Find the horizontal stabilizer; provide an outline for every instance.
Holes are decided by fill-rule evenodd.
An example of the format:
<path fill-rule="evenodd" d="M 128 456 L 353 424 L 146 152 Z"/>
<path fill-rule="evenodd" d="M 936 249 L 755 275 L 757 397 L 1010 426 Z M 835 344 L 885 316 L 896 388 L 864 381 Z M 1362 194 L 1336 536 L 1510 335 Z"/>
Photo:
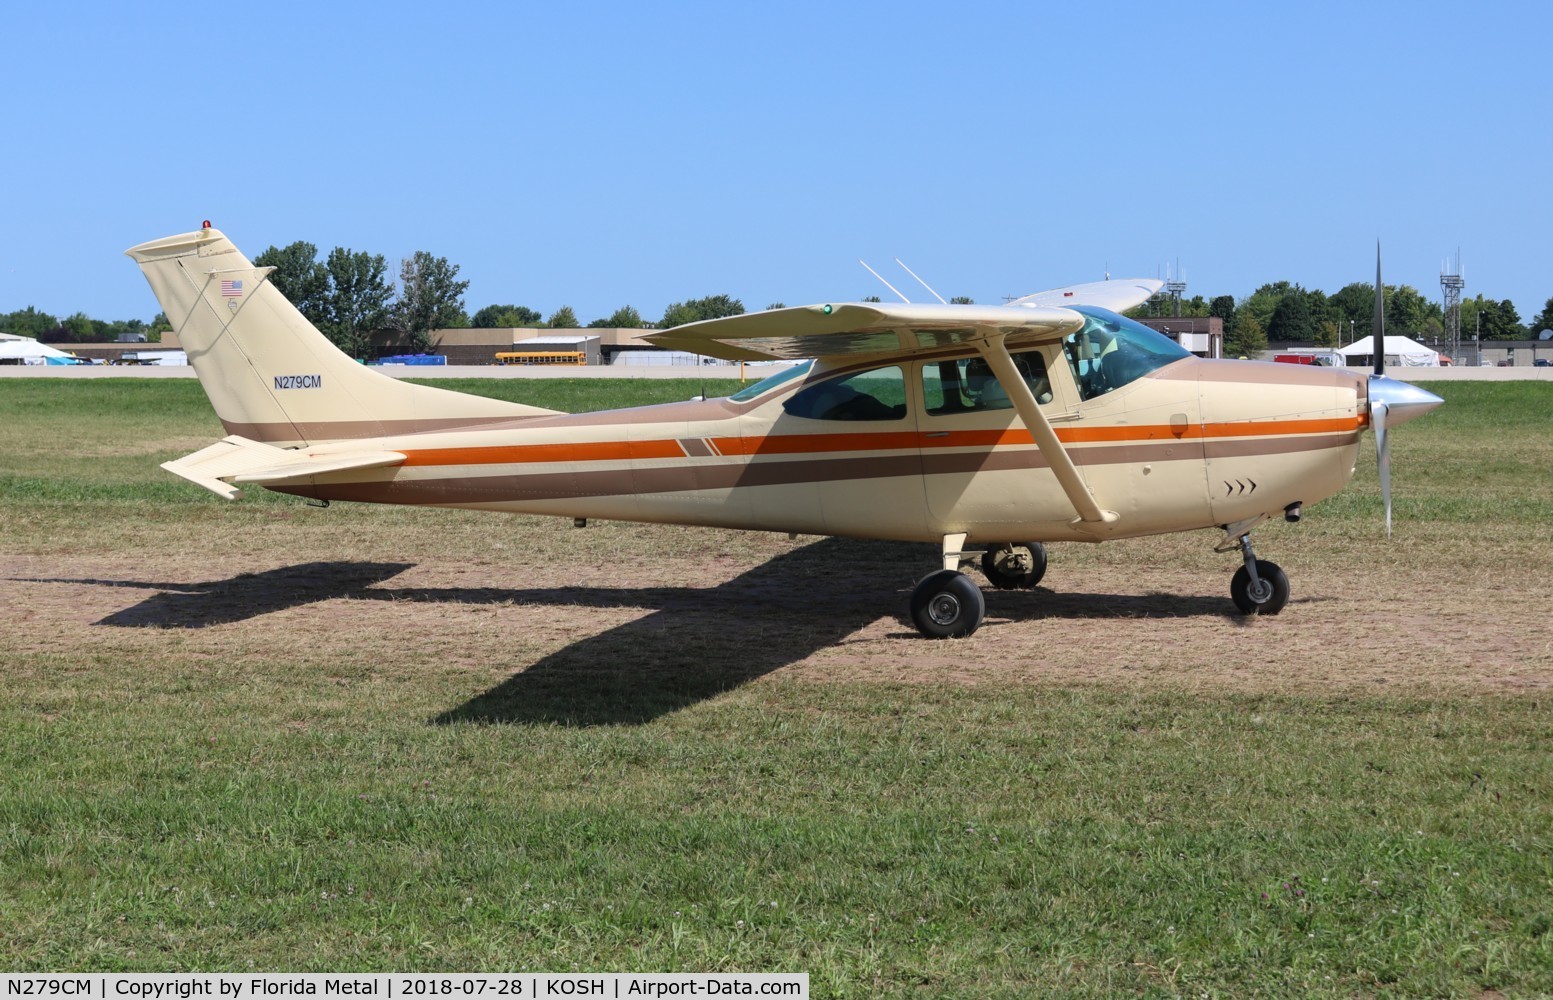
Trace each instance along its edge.
<path fill-rule="evenodd" d="M 912 354 L 1004 335 L 1011 345 L 1057 339 L 1081 328 L 1086 320 L 1081 314 L 1058 306 L 988 306 L 945 304 L 840 303 L 778 309 L 688 324 L 641 338 L 655 345 L 730 360 L 794 359 L 851 355 Z"/>
<path fill-rule="evenodd" d="M 287 450 L 234 435 L 188 456 L 162 464 L 162 468 L 214 492 L 228 500 L 236 499 L 241 492 L 230 483 L 274 484 L 331 472 L 348 470 L 393 467 L 405 462 L 404 454 L 387 451 L 363 451 L 314 455 L 302 450 Z"/>

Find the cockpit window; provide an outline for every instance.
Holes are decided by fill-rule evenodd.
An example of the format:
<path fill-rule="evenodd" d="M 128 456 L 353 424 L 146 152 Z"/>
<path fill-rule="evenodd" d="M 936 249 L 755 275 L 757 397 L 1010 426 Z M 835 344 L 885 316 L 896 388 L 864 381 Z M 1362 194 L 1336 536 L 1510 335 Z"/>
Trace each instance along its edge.
<path fill-rule="evenodd" d="M 1166 337 L 1132 320 L 1096 307 L 1078 306 L 1072 308 L 1086 317 L 1085 327 L 1063 339 L 1063 346 L 1075 379 L 1081 399 L 1087 400 L 1120 388 L 1159 368 L 1192 355 L 1187 351 Z"/>
<path fill-rule="evenodd" d="M 927 412 L 932 415 L 1007 409 L 1012 408 L 1013 403 L 985 360 L 979 356 L 952 360 L 925 362 L 922 368 L 924 397 Z M 1044 359 L 1038 350 L 1012 354 L 1014 365 L 1040 404 L 1049 403 L 1053 397 Z"/>
<path fill-rule="evenodd" d="M 907 416 L 903 370 L 898 366 L 889 366 L 817 383 L 795 393 L 783 403 L 784 410 L 790 415 L 814 419 L 841 421 L 898 420 Z"/>
<path fill-rule="evenodd" d="M 808 373 L 813 365 L 813 360 L 807 360 L 792 365 L 760 381 L 746 387 L 729 397 L 733 402 L 748 402 L 769 390 Z"/>

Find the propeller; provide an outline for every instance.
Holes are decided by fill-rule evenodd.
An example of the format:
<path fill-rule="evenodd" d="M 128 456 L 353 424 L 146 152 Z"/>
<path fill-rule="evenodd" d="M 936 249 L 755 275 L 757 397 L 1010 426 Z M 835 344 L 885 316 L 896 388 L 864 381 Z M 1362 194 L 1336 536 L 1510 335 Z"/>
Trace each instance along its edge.
<path fill-rule="evenodd" d="M 1389 407 L 1383 398 L 1378 404 L 1372 404 L 1371 417 L 1375 428 L 1379 479 L 1386 516 L 1387 538 L 1391 537 L 1392 523 L 1392 501 L 1390 483 L 1389 440 L 1386 431 L 1386 417 Z M 1385 378 L 1384 367 L 1385 352 L 1384 345 L 1384 289 L 1381 270 L 1381 244 L 1377 239 L 1377 261 L 1372 329 L 1372 351 L 1373 373 L 1372 382 Z"/>
<path fill-rule="evenodd" d="M 1398 425 L 1429 412 L 1443 403 L 1441 398 L 1416 386 L 1390 378 L 1384 374 L 1384 288 L 1382 283 L 1380 245 L 1377 241 L 1377 266 L 1375 288 L 1375 303 L 1372 332 L 1373 371 L 1369 378 L 1369 404 L 1370 420 L 1375 432 L 1380 486 L 1386 514 L 1387 537 L 1392 534 L 1392 507 L 1388 427 Z"/>

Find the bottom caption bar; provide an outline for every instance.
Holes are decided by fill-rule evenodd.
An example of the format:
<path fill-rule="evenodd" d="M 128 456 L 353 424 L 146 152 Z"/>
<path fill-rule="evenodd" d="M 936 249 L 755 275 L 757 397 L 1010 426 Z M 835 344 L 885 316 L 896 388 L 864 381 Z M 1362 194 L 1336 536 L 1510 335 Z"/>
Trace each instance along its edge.
<path fill-rule="evenodd" d="M 0 1000 L 11 997 L 90 998 L 97 1000 L 187 1000 L 206 997 L 229 1000 L 275 1000 L 292 997 L 371 997 L 387 1000 L 448 997 L 531 998 L 591 997 L 608 998 L 743 997 L 777 997 L 809 1000 L 808 973 L 631 973 L 353 974 L 232 974 L 228 973 L 52 974 L 0 974 Z"/>

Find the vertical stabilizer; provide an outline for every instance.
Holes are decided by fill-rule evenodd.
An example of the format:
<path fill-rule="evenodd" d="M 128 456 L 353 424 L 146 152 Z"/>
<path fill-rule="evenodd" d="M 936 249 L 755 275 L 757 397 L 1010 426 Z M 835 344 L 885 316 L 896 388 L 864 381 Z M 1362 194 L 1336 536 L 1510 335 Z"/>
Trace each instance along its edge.
<path fill-rule="evenodd" d="M 366 438 L 460 427 L 549 414 L 554 411 L 402 382 L 360 365 L 335 347 L 267 279 L 272 268 L 255 268 L 219 230 L 207 228 L 134 246 L 125 252 L 139 263 L 228 433 L 284 447 L 345 439 Z"/>

